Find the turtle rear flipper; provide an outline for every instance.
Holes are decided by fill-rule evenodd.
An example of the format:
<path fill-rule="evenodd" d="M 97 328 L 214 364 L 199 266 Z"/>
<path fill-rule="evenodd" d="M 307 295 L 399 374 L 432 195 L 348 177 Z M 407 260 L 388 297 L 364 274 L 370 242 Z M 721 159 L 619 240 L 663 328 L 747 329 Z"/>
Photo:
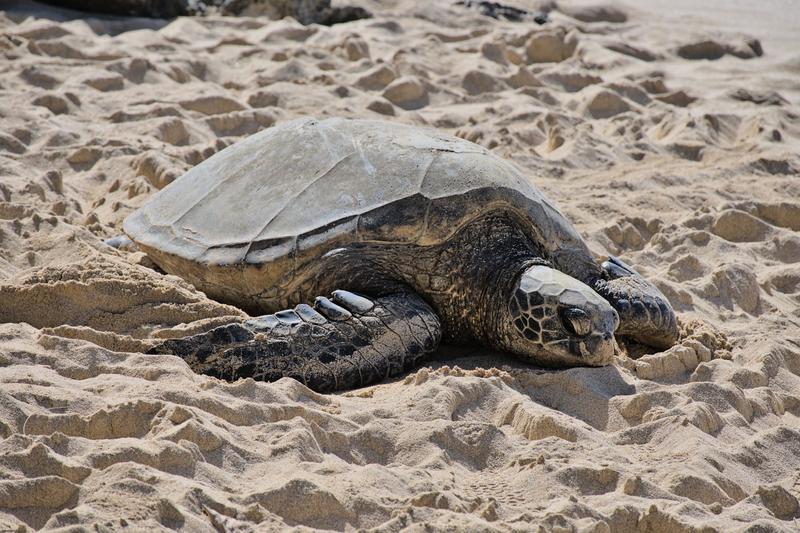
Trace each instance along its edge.
<path fill-rule="evenodd" d="M 440 319 L 422 298 L 412 293 L 401 293 L 371 299 L 345 291 L 334 291 L 330 298 L 318 297 L 314 305 L 301 304 L 292 309 L 250 319 L 244 322 L 223 325 L 201 334 L 166 341 L 152 348 L 148 353 L 177 355 L 185 359 L 193 370 L 227 380 L 249 377 L 257 380 L 274 381 L 284 377 L 293 377 L 318 393 L 364 386 L 407 371 L 438 346 L 441 335 Z"/>
<path fill-rule="evenodd" d="M 651 283 L 646 280 L 631 267 L 613 256 L 601 264 L 605 277 L 595 281 L 593 288 L 612 304 L 620 316 L 620 324 L 615 335 L 630 337 L 637 342 L 658 348 L 669 348 L 678 340 L 678 331 L 675 313 L 665 296 Z"/>

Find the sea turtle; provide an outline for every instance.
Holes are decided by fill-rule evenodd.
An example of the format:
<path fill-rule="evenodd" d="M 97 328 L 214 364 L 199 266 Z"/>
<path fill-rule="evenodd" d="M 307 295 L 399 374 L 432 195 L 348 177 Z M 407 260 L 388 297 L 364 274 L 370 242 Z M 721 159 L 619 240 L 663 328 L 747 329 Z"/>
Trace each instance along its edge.
<path fill-rule="evenodd" d="M 656 347 L 668 347 L 677 340 L 675 313 L 659 290 L 615 257 L 598 265 L 577 231 L 516 167 L 476 144 L 432 130 L 381 121 L 302 118 L 262 131 L 227 148 L 187 172 L 124 220 L 124 232 L 165 271 L 181 276 L 212 297 L 237 305 L 253 314 L 272 313 L 159 344 L 151 352 L 181 355 L 194 370 L 230 380 L 243 377 L 272 381 L 288 375 L 321 392 L 367 385 L 409 370 L 443 340 L 448 343 L 475 343 L 512 353 L 532 363 L 548 366 L 603 365 L 613 360 L 614 332 Z"/>

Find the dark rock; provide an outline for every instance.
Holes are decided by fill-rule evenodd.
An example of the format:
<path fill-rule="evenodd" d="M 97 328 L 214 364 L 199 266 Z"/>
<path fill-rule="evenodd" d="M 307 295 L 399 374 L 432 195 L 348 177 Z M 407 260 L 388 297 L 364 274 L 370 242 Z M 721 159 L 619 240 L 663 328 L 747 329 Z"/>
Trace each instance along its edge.
<path fill-rule="evenodd" d="M 566 5 L 559 5 L 558 10 L 582 22 L 590 23 L 597 22 L 623 23 L 628 20 L 627 14 L 617 7 L 610 5 L 578 5 L 574 6 Z"/>
<path fill-rule="evenodd" d="M 775 91 L 757 91 L 741 88 L 733 90 L 729 94 L 730 98 L 741 101 L 747 101 L 761 105 L 769 105 L 780 106 L 790 103 L 785 98 Z"/>
<path fill-rule="evenodd" d="M 475 9 L 485 16 L 497 19 L 502 19 L 515 22 L 533 21 L 540 25 L 544 24 L 548 21 L 548 17 L 547 13 L 541 12 L 534 12 L 519 8 L 502 4 L 498 2 L 466 0 L 460 0 L 455 4 L 463 7 Z"/>
<path fill-rule="evenodd" d="M 182 15 L 195 14 L 204 8 L 204 2 L 189 0 L 42 0 L 46 3 L 65 8 L 94 13 L 121 16 L 130 16 L 160 18 L 171 18 Z"/>
<path fill-rule="evenodd" d="M 364 8 L 351 6 L 331 7 L 331 0 L 211 0 L 220 5 L 220 10 L 223 14 L 230 15 L 267 16 L 271 18 L 278 19 L 289 16 L 304 24 L 318 24 L 329 25 L 372 17 L 371 13 Z"/>
<path fill-rule="evenodd" d="M 47 3 L 61 7 L 87 12 L 106 15 L 160 18 L 171 18 L 190 15 L 203 15 L 213 9 L 225 15 L 264 15 L 276 20 L 287 16 L 292 17 L 304 24 L 318 23 L 328 25 L 371 17 L 370 13 L 363 8 L 351 6 L 331 7 L 331 0 L 42 0 Z"/>

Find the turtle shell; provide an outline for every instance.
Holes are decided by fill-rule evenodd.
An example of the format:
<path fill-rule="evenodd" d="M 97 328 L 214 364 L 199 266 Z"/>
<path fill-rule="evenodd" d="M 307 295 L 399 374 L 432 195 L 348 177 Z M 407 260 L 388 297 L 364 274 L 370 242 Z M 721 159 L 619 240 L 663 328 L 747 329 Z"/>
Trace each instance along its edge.
<path fill-rule="evenodd" d="M 467 223 L 500 209 L 511 213 L 522 227 L 557 259 L 561 254 L 591 262 L 589 251 L 576 231 L 515 166 L 473 143 L 428 129 L 380 121 L 335 118 L 324 120 L 302 118 L 259 132 L 225 149 L 195 167 L 158 193 L 125 220 L 123 230 L 167 272 L 184 277 L 212 296 L 246 306 L 265 296 L 265 288 L 285 286 L 304 264 L 318 260 L 332 250 L 359 243 L 435 245 L 443 243 Z"/>

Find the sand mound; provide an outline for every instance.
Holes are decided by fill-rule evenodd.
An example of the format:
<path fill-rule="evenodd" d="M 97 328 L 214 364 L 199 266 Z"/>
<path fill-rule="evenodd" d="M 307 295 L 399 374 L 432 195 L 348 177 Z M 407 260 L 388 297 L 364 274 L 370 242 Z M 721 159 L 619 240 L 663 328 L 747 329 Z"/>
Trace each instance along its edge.
<path fill-rule="evenodd" d="M 795 531 L 800 517 L 800 314 L 800 185 L 795 7 L 760 7 L 746 13 L 719 3 L 673 2 L 668 13 L 660 4 L 556 3 L 545 25 L 494 19 L 452 2 L 362 2 L 376 17 L 329 27 L 256 17 L 159 20 L 78 17 L 25 0 L 14 0 L 0 10 L 0 51 L 6 62 L 0 76 L 0 509 L 0 529 L 72 528 L 210 531 L 355 528 L 508 531 Z M 102 240 L 119 234 L 123 218 L 189 168 L 254 131 L 306 114 L 383 118 L 441 129 L 481 144 L 516 162 L 573 222 L 596 251 L 617 254 L 657 284 L 678 311 L 682 337 L 678 345 L 659 354 L 624 344 L 612 367 L 548 371 L 479 348 L 443 349 L 429 366 L 391 383 L 334 395 L 318 395 L 295 381 L 227 383 L 194 374 L 180 358 L 141 353 L 159 339 L 196 332 L 245 316 L 240 310 L 211 300 L 177 277 L 162 275 L 142 253 L 112 250 Z"/>
<path fill-rule="evenodd" d="M 101 254 L 93 254 L 84 261 L 50 266 L 27 272 L 0 284 L 0 322 L 24 322 L 52 333 L 71 338 L 83 338 L 113 349 L 122 350 L 147 349 L 148 343 L 140 339 L 150 336 L 162 338 L 183 335 L 192 328 L 183 327 L 173 330 L 175 326 L 197 321 L 193 329 L 200 330 L 245 316 L 239 309 L 209 300 L 179 278 L 165 277 L 147 268 Z"/>

